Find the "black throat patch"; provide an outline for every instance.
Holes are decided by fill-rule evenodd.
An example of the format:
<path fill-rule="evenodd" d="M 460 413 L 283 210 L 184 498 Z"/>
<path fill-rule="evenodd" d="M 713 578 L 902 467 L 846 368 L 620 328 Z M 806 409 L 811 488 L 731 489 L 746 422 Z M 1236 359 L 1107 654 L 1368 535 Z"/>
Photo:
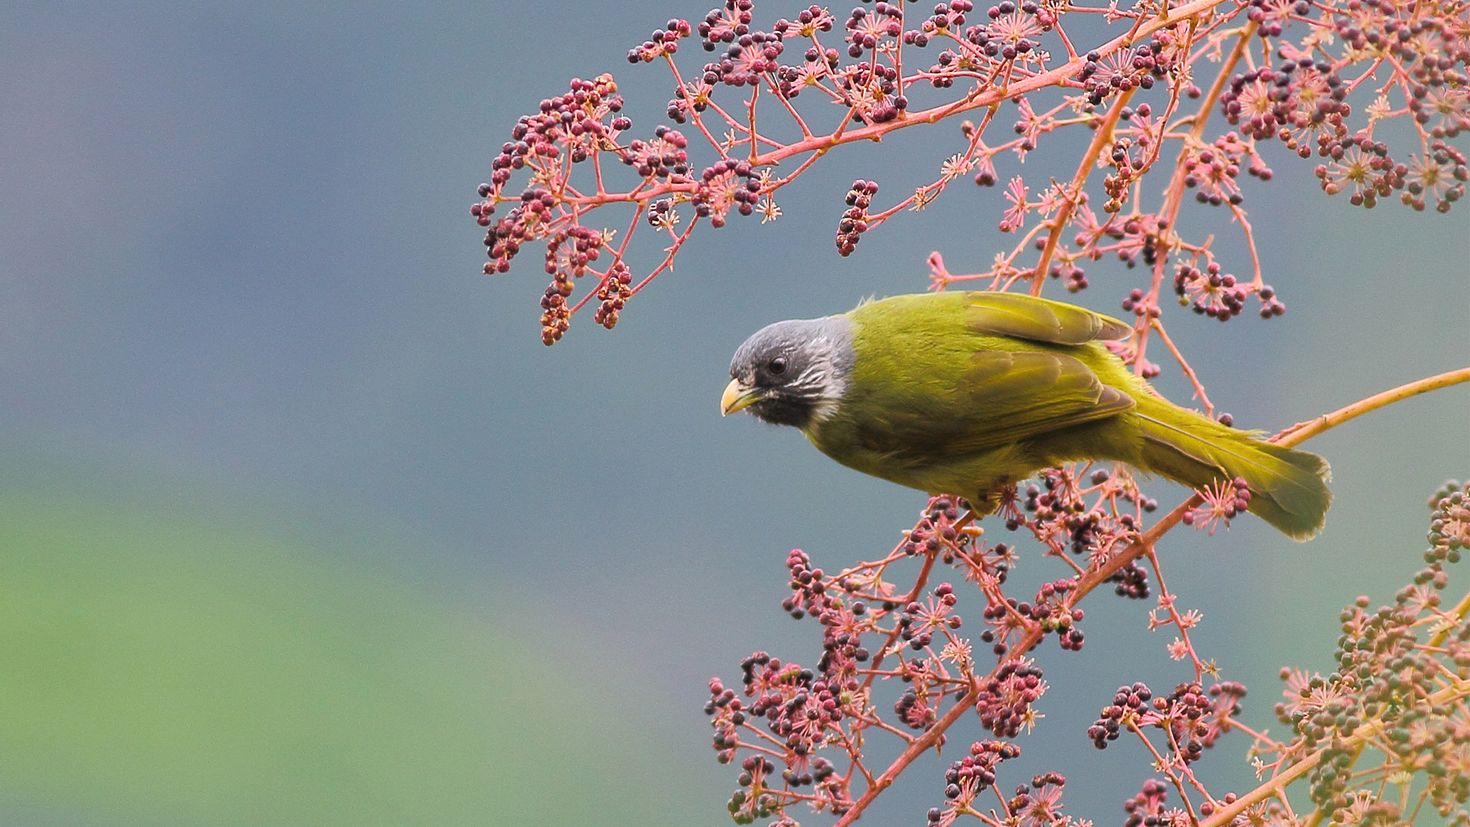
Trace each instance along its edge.
<path fill-rule="evenodd" d="M 803 430 L 811 422 L 815 412 L 815 402 L 781 392 L 774 396 L 751 405 L 749 409 L 756 417 L 771 424 L 792 426 Z"/>

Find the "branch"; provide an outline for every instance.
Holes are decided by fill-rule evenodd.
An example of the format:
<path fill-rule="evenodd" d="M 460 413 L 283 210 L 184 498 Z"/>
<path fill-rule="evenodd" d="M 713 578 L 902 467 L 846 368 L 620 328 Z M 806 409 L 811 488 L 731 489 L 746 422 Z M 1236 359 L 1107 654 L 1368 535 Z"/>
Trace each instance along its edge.
<path fill-rule="evenodd" d="M 1114 130 L 1122 112 L 1136 91 L 1136 87 L 1128 89 L 1120 94 L 1095 132 L 1092 141 L 1080 163 L 1070 186 L 1063 194 L 1064 202 L 1057 212 L 1032 276 L 1031 295 L 1039 295 L 1044 284 L 1048 267 L 1057 247 L 1059 239 L 1070 220 L 1074 210 L 1083 197 L 1083 188 L 1105 147 L 1111 142 Z"/>
<path fill-rule="evenodd" d="M 1294 445 L 1331 428 L 1371 411 L 1402 400 L 1446 387 L 1470 381 L 1470 367 L 1465 367 L 1440 374 L 1385 391 L 1333 412 L 1289 427 L 1276 436 L 1272 441 L 1286 445 Z"/>
<path fill-rule="evenodd" d="M 1291 783 L 1307 773 L 1319 764 L 1328 752 L 1329 748 L 1322 748 L 1312 753 L 1283 772 L 1230 804 L 1215 811 L 1207 818 L 1199 823 L 1200 827 L 1223 827 L 1251 806 L 1280 793 Z M 1387 727 L 1383 720 L 1374 720 L 1359 727 L 1338 746 L 1339 752 L 1344 746 L 1360 751 L 1374 738 L 1382 734 Z M 1470 682 L 1458 681 L 1424 698 L 1426 705 L 1435 707 L 1454 702 L 1470 696 Z"/>
<path fill-rule="evenodd" d="M 1366 413 L 1423 393 L 1470 381 L 1470 366 L 1409 383 L 1364 399 L 1312 420 L 1291 426 L 1271 437 L 1271 442 L 1287 446 L 1295 446 L 1323 432 Z M 1183 514 L 1201 504 L 1202 498 L 1197 492 L 1171 511 L 1122 552 L 1112 557 L 1101 567 L 1091 572 L 1081 580 L 1074 594 L 1073 604 L 1129 563 L 1146 553 L 1147 549 L 1182 519 Z"/>
<path fill-rule="evenodd" d="M 1287 428 L 1270 439 L 1277 444 L 1293 446 L 1365 413 L 1426 392 L 1470 381 L 1470 366 L 1423 379 L 1374 395 L 1312 420 Z M 899 774 L 921 754 L 936 744 L 948 728 L 977 703 L 978 681 L 925 733 L 908 745 L 905 749 L 836 823 L 836 827 L 849 827 L 882 791 L 892 784 Z M 1183 514 L 1200 504 L 1202 498 L 1196 493 L 1169 512 L 1123 551 L 1109 558 L 1106 563 L 1079 579 L 1067 606 L 1071 608 L 1120 569 L 1144 554 L 1166 533 L 1181 521 Z M 1027 630 L 1013 651 L 1015 657 L 1019 657 L 1037 645 L 1045 634 L 1038 625 Z M 1309 770 L 1310 764 L 1299 769 L 1295 766 L 1279 779 L 1294 771 L 1293 778 Z M 1207 823 L 1211 827 L 1226 823 L 1213 814 Z M 1470 694 L 1470 683 L 1462 686 L 1465 694 Z M 1320 760 L 1320 754 L 1311 763 Z"/>

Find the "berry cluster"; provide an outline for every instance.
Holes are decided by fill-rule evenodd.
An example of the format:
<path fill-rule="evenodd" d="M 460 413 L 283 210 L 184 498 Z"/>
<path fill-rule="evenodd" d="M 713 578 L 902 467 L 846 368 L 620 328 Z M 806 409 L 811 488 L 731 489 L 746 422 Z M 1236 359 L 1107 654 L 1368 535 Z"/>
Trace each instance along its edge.
<path fill-rule="evenodd" d="M 935 588 L 927 602 L 910 601 L 897 616 L 899 638 L 917 652 L 932 644 L 935 632 L 944 629 L 959 629 L 963 623 L 961 617 L 951 613 L 958 600 L 950 583 L 944 583 Z"/>
<path fill-rule="evenodd" d="M 1114 593 L 1121 597 L 1136 600 L 1146 599 L 1151 595 L 1148 573 L 1144 567 L 1135 562 L 1130 562 L 1111 575 L 1108 582 L 1114 584 Z"/>
<path fill-rule="evenodd" d="M 1188 824 L 1188 814 L 1178 809 L 1166 810 L 1165 806 L 1168 798 L 1168 788 L 1164 781 L 1151 777 L 1143 783 L 1139 793 L 1125 801 L 1123 806 L 1127 816 L 1124 827 L 1152 827 L 1183 822 Z"/>
<path fill-rule="evenodd" d="M 1016 758 L 1022 753 L 1020 747 L 1011 742 L 995 740 L 973 742 L 967 755 L 952 763 L 946 771 L 944 795 L 951 802 L 967 806 L 983 791 L 997 782 L 996 769 L 1002 762 Z M 934 823 L 940 820 L 932 809 L 929 815 L 929 822 Z"/>
<path fill-rule="evenodd" d="M 674 199 L 665 198 L 651 203 L 649 207 L 646 219 L 649 226 L 671 232 L 678 223 L 678 215 L 674 208 Z"/>
<path fill-rule="evenodd" d="M 1240 128 L 1247 137 L 1257 140 L 1278 138 L 1301 157 L 1311 157 L 1313 138 L 1318 148 L 1325 148 L 1333 141 L 1347 135 L 1346 120 L 1352 109 L 1345 101 L 1349 90 L 1340 75 L 1330 63 L 1304 57 L 1298 60 L 1286 62 L 1276 68 L 1264 67 L 1232 77 L 1220 100 L 1227 121 Z"/>
<path fill-rule="evenodd" d="M 824 628 L 823 654 L 818 666 L 822 674 L 835 677 L 853 675 L 858 668 L 869 660 L 870 654 L 863 641 L 863 635 L 873 629 L 875 622 L 863 600 L 838 597 L 856 590 L 856 584 L 849 582 L 836 585 L 835 590 L 820 568 L 812 568 L 809 556 L 798 548 L 788 553 L 787 566 L 790 573 L 789 586 L 793 592 L 782 601 L 782 608 L 796 620 L 812 614 Z"/>
<path fill-rule="evenodd" d="M 798 13 L 794 20 L 783 18 L 774 23 L 773 31 L 783 39 L 792 38 L 813 38 L 820 32 L 830 32 L 835 22 L 834 18 L 823 6 L 811 5 Z"/>
<path fill-rule="evenodd" d="M 962 171 L 986 187 L 999 182 L 995 163 L 1012 152 L 1021 160 L 1054 132 L 1075 123 L 1103 132 L 1071 185 L 1056 181 L 1038 193 L 1017 175 L 1006 190 L 1000 226 L 1022 239 L 987 272 L 945 280 L 991 279 L 992 287 L 1056 277 L 1073 293 L 1090 285 L 1082 262 L 1113 254 L 1126 264 L 1177 266 L 1211 256 L 1212 237 L 1196 243 L 1175 231 L 1182 193 L 1192 191 L 1195 202 L 1228 207 L 1253 248 L 1240 172 L 1271 180 L 1261 145 L 1279 141 L 1302 158 L 1318 154 L 1321 189 L 1367 207 L 1393 194 L 1413 209 L 1447 211 L 1464 196 L 1470 176 L 1464 152 L 1451 144 L 1470 124 L 1470 35 L 1462 24 L 1467 0 L 1406 4 L 1383 0 L 1314 4 L 1293 0 L 1256 0 L 1174 20 L 1167 5 L 1155 15 L 1034 0 L 1002 0 L 979 11 L 971 0 L 936 2 L 927 14 L 906 13 L 902 0 L 855 5 L 843 18 L 813 4 L 761 30 L 752 0 L 725 0 L 697 23 L 672 18 L 627 52 L 630 63 L 667 65 L 676 80 L 666 111 L 671 122 L 693 126 L 688 136 L 662 124 L 651 137 L 631 138 L 622 95 L 610 74 L 580 80 L 516 122 L 471 207 L 472 218 L 485 229 L 486 273 L 503 273 L 526 243 L 578 232 L 610 240 L 614 231 L 592 218 L 627 205 L 670 234 L 662 261 L 633 281 L 640 287 L 667 269 L 700 220 L 674 232 L 672 205 L 688 199 L 710 226 L 723 226 L 731 212 L 771 219 L 782 214 L 772 196 L 835 147 L 971 112 L 987 112 L 981 124 L 963 121 L 964 151 L 949 156 L 937 182 L 920 186 L 893 208 L 873 208 L 874 182 L 850 197 L 835 240 L 840 254 L 851 255 L 862 235 L 896 215 L 928 205 Z M 543 300 L 543 341 L 558 341 L 575 313 L 596 297 L 599 324 L 616 317 L 602 292 L 628 246 L 626 238 L 597 264 L 595 284 L 579 298 L 556 283 Z M 1088 51 L 1065 29 L 1074 11 L 1130 28 Z M 1022 112 L 1015 140 L 989 142 L 984 133 L 997 106 L 1008 99 Z M 677 67 L 680 41 L 696 35 L 713 58 L 687 75 Z M 794 103 L 808 92 L 838 105 L 835 120 L 824 126 Z M 1133 203 L 1149 195 L 1144 176 L 1172 165 L 1161 206 Z M 958 90 L 913 116 L 913 86 Z M 1144 351 L 1153 326 L 1141 326 L 1128 356 L 1142 374 L 1154 369 Z M 1412 126 L 1409 151 L 1398 149 L 1399 133 L 1379 126 L 1396 119 Z M 634 174 L 629 186 L 614 185 L 606 162 L 619 162 Z M 1209 114 L 1218 106 L 1234 130 L 1210 134 Z M 1220 60 L 1219 84 L 1196 76 L 1205 59 Z M 1037 78 L 1055 78 L 1055 100 L 1040 94 Z M 932 64 L 904 55 L 941 45 Z M 1252 254 L 1252 290 L 1262 285 L 1260 257 Z M 1158 307 L 1156 279 L 1141 306 Z M 1263 316 L 1279 313 L 1280 303 L 1264 298 Z M 1099 177 L 1105 199 L 1088 202 Z M 1231 318 L 1238 308 L 1221 306 L 1213 317 Z M 1108 171 L 1089 183 L 1089 170 L 1100 164 Z M 1034 245 L 1035 263 L 1020 259 Z M 696 161 L 696 149 L 718 156 Z M 842 44 L 822 36 L 837 30 Z M 1198 111 L 1180 111 L 1199 98 Z"/>
<path fill-rule="evenodd" d="M 614 265 L 597 289 L 595 294 L 601 303 L 594 315 L 595 322 L 611 330 L 617 323 L 621 313 L 632 293 L 631 280 L 631 272 L 625 263 L 621 261 Z"/>
<path fill-rule="evenodd" d="M 1205 718 L 1214 711 L 1214 704 L 1198 683 L 1181 684 L 1165 698 L 1154 698 L 1154 711 L 1143 718 L 1144 722 L 1169 732 L 1169 741 L 1176 746 L 1178 755 L 1186 764 L 1198 760 L 1216 732 Z"/>
<path fill-rule="evenodd" d="M 1078 75 L 1078 80 L 1082 83 L 1089 103 L 1095 106 L 1100 105 L 1106 97 L 1137 88 L 1145 90 L 1152 88 L 1156 80 L 1167 76 L 1168 62 L 1162 58 L 1165 48 L 1163 43 L 1156 41 L 1139 45 L 1130 51 L 1112 53 L 1105 56 L 1097 52 L 1088 53 Z"/>
<path fill-rule="evenodd" d="M 748 708 L 749 716 L 765 718 L 771 731 L 784 740 L 786 748 L 798 756 L 806 756 L 825 740 L 829 728 L 838 729 L 845 713 L 836 695 L 848 689 L 832 684 L 796 664 L 785 664 L 763 652 L 756 652 L 742 663 L 743 679 L 746 695 L 751 698 Z"/>
<path fill-rule="evenodd" d="M 1136 536 L 1139 516 L 1157 509 L 1157 501 L 1143 494 L 1130 477 L 1113 478 L 1105 469 L 1098 469 L 1091 474 L 1091 485 L 1085 484 L 1078 475 L 1066 469 L 1051 469 L 1042 473 L 1040 485 L 1028 484 L 1018 507 L 1003 509 L 1007 529 L 1015 531 L 1024 527 L 1058 554 L 1066 552 L 1090 558 L 1105 556 L 1120 543 L 1130 542 Z M 1139 513 L 1100 507 L 1103 501 L 1095 499 L 1100 494 L 1124 504 L 1135 504 Z M 1094 498 L 1092 505 L 1087 502 L 1088 496 Z"/>
<path fill-rule="evenodd" d="M 902 32 L 903 13 L 900 3 L 878 0 L 871 10 L 862 6 L 853 8 L 845 24 L 848 56 L 854 58 L 861 58 L 867 53 L 877 49 L 882 39 L 899 37 Z"/>
<path fill-rule="evenodd" d="M 1142 738 L 1146 727 L 1165 730 L 1167 734 L 1165 750 L 1171 752 L 1185 765 L 1198 760 L 1205 749 L 1213 745 L 1221 733 L 1230 726 L 1231 717 L 1238 711 L 1238 700 L 1245 695 L 1244 687 L 1236 683 L 1221 684 L 1207 692 L 1197 683 L 1181 684 L 1167 696 L 1155 696 L 1142 682 L 1119 688 L 1111 704 L 1103 707 L 1099 717 L 1088 729 L 1087 734 L 1097 748 L 1102 749 L 1126 730 L 1134 731 Z"/>
<path fill-rule="evenodd" d="M 738 782 L 741 788 L 733 793 L 727 804 L 727 808 L 736 824 L 752 824 L 758 819 L 769 818 L 779 810 L 779 798 L 765 790 L 767 778 L 774 773 L 775 765 L 763 756 L 755 755 L 743 760 Z"/>
<path fill-rule="evenodd" d="M 721 161 L 702 171 L 699 184 L 692 198 L 697 216 L 709 219 L 712 226 L 719 227 L 723 226 L 731 209 L 746 217 L 753 212 L 761 190 L 761 180 L 749 163 L 742 161 L 726 160 Z"/>
<path fill-rule="evenodd" d="M 666 23 L 664 28 L 654 30 L 648 39 L 638 46 L 629 50 L 627 58 L 630 63 L 651 62 L 661 57 L 669 57 L 677 53 L 679 40 L 690 36 L 692 32 L 691 27 L 687 20 L 671 19 Z"/>
<path fill-rule="evenodd" d="M 707 51 L 715 51 L 719 44 L 728 44 L 734 42 L 737 38 L 750 32 L 750 25 L 753 19 L 753 0 L 726 0 L 722 7 L 711 10 L 698 26 L 698 32 L 703 48 Z"/>
<path fill-rule="evenodd" d="M 1218 206 L 1223 204 L 1240 205 L 1245 199 L 1238 182 L 1242 160 L 1248 160 L 1248 173 L 1262 180 L 1269 180 L 1273 174 L 1256 153 L 1253 143 L 1244 142 L 1236 132 L 1228 132 L 1216 139 L 1212 146 L 1187 155 L 1184 180 L 1185 186 L 1194 190 L 1196 202 Z"/>
<path fill-rule="evenodd" d="M 938 711 L 932 703 L 930 693 L 922 690 L 928 688 L 921 686 L 906 688 L 893 707 L 895 716 L 905 726 L 911 729 L 923 731 L 932 727 L 938 717 Z"/>
<path fill-rule="evenodd" d="M 1052 771 L 1034 776 L 1028 784 L 1018 785 L 1014 795 L 1007 803 L 1006 808 L 1018 817 L 1023 824 L 1069 827 L 1074 822 L 1061 813 L 1061 799 L 1067 779 L 1060 773 Z"/>
<path fill-rule="evenodd" d="M 958 502 L 946 497 L 933 499 L 918 523 L 910 530 L 905 533 L 905 540 L 901 547 L 906 555 L 913 556 L 921 553 L 932 554 L 941 552 L 946 544 L 962 543 L 965 539 L 955 525 L 960 515 Z"/>
<path fill-rule="evenodd" d="M 562 292 L 571 285 L 563 280 L 557 280 L 547 287 L 541 301 L 542 315 L 540 320 L 543 344 L 550 345 L 560 340 L 569 328 L 570 324 L 571 310 L 566 300 L 569 292 Z"/>
<path fill-rule="evenodd" d="M 1037 622 L 1044 633 L 1056 633 L 1061 649 L 1068 651 L 1080 651 L 1084 642 L 1084 634 L 1075 624 L 1080 623 L 1084 617 L 1083 609 L 1070 607 L 1068 597 L 1076 588 L 1077 582 L 1075 576 L 1044 583 L 1039 589 L 1033 605 L 1019 604 L 1017 611 Z"/>
<path fill-rule="evenodd" d="M 689 172 L 688 140 L 677 130 L 661 125 L 655 129 L 652 140 L 634 139 L 621 154 L 621 161 L 635 170 L 640 177 L 653 180 L 683 179 Z"/>
<path fill-rule="evenodd" d="M 735 756 L 740 743 L 737 729 L 747 721 L 743 703 L 737 696 L 735 691 L 726 687 L 720 679 L 712 677 L 708 686 L 710 697 L 704 708 L 705 714 L 711 718 L 711 724 L 715 731 L 712 744 L 720 763 L 729 763 Z"/>
<path fill-rule="evenodd" d="M 1453 137 L 1470 126 L 1470 94 L 1466 91 L 1467 68 L 1470 64 L 1470 32 L 1464 25 L 1465 6 L 1461 3 L 1441 2 L 1432 5 L 1430 13 L 1390 0 L 1349 0 L 1346 6 L 1348 14 L 1333 16 L 1332 25 L 1346 48 L 1365 54 L 1390 54 L 1404 69 L 1409 90 L 1408 103 L 1417 124 L 1435 138 Z"/>
<path fill-rule="evenodd" d="M 931 38 L 957 31 L 965 24 L 968 14 L 973 11 L 975 5 L 969 0 L 952 0 L 952 2 L 941 2 L 935 5 L 931 16 L 923 20 L 918 29 L 904 31 L 903 36 L 904 43 L 921 48 L 927 46 Z"/>
<path fill-rule="evenodd" d="M 1063 650 L 1079 651 L 1083 646 L 1084 635 L 1076 625 L 1084 616 L 1083 610 L 1066 606 L 1066 593 L 1076 586 L 1073 580 L 1060 580 L 1042 585 L 1034 602 L 1021 601 L 1009 597 L 991 602 L 981 615 L 988 627 L 979 635 L 982 641 L 991 645 L 992 651 L 1000 658 L 1009 653 L 1012 638 L 1023 635 L 1034 629 L 1044 633 L 1055 633 Z"/>
<path fill-rule="evenodd" d="M 792 549 L 785 562 L 790 573 L 789 587 L 794 592 L 782 601 L 782 608 L 796 619 L 801 619 L 807 612 L 818 613 L 827 607 L 829 601 L 826 594 L 827 584 L 823 571 L 819 568 L 812 568 L 810 557 L 800 549 Z"/>
<path fill-rule="evenodd" d="M 782 65 L 776 73 L 780 93 L 789 99 L 794 99 L 805 89 L 820 86 L 824 80 L 836 77 L 840 61 L 838 51 L 834 48 L 825 48 L 814 44 L 804 52 L 802 65 Z M 831 25 L 829 16 L 825 25 L 828 30 Z"/>
<path fill-rule="evenodd" d="M 1219 262 L 1210 261 L 1203 270 L 1196 265 L 1181 262 L 1175 270 L 1174 289 L 1181 306 L 1188 306 L 1196 313 L 1223 321 L 1227 321 L 1242 311 L 1250 291 L 1246 285 L 1239 284 L 1233 274 L 1223 273 Z"/>
<path fill-rule="evenodd" d="M 1095 247 L 1088 257 L 1099 259 L 1111 251 L 1130 270 L 1140 264 L 1150 268 L 1159 261 L 1160 240 L 1170 237 L 1171 220 L 1151 213 L 1146 213 L 1116 221 L 1110 221 L 1104 226 L 1099 226 L 1090 233 L 1079 234 L 1076 240 L 1077 244 L 1084 244 L 1095 234 L 1111 242 L 1105 247 Z"/>
<path fill-rule="evenodd" d="M 1310 795 L 1319 812 L 1335 823 L 1401 823 L 1412 819 L 1402 803 L 1433 810 L 1446 824 L 1470 822 L 1470 736 L 1461 719 L 1462 701 L 1450 703 L 1447 698 L 1463 698 L 1463 680 L 1470 671 L 1470 627 L 1462 609 L 1447 612 L 1441 605 L 1441 593 L 1450 581 L 1445 566 L 1458 562 L 1470 539 L 1470 486 L 1450 481 L 1432 497 L 1426 566 L 1386 605 L 1375 608 L 1365 595 L 1343 610 L 1335 671 L 1325 676 L 1284 669 L 1285 700 L 1274 708 L 1277 718 L 1295 733 L 1294 741 L 1257 743 L 1257 751 L 1278 756 L 1268 767 L 1280 772 L 1288 755 L 1321 754 L 1310 774 Z M 1371 760 L 1381 761 L 1381 772 L 1357 766 Z"/>
<path fill-rule="evenodd" d="M 1218 482 L 1199 491 L 1201 502 L 1199 506 L 1182 514 L 1181 522 L 1212 533 L 1221 525 L 1227 525 L 1237 515 L 1247 510 L 1252 496 L 1247 483 L 1243 478 L 1237 477 L 1231 480 Z"/>
<path fill-rule="evenodd" d="M 556 279 L 567 280 L 585 275 L 590 264 L 599 257 L 603 241 L 601 234 L 586 227 L 574 225 L 551 236 L 548 241 L 545 259 L 545 271 Z"/>
<path fill-rule="evenodd" d="M 1041 5 L 1031 0 L 1026 0 L 1018 6 L 1013 0 L 1003 0 L 985 11 L 989 22 L 966 28 L 964 42 L 972 45 L 987 57 L 1005 62 L 1031 57 L 1041 48 L 1040 36 L 1050 28 L 1050 12 L 1043 14 Z"/>
<path fill-rule="evenodd" d="M 1413 157 L 1408 165 L 1404 189 L 1400 197 L 1402 202 L 1422 212 L 1431 201 L 1439 213 L 1448 212 L 1452 205 L 1465 195 L 1467 181 L 1470 177 L 1466 154 L 1437 138 L 1430 145 L 1429 153 Z"/>
<path fill-rule="evenodd" d="M 1133 184 L 1141 179 L 1158 157 L 1156 126 L 1152 119 L 1153 108 L 1145 101 L 1136 107 L 1122 106 L 1119 110 L 1119 122 L 1125 125 L 1115 131 L 1107 157 L 1112 169 L 1104 178 L 1104 189 L 1108 197 L 1103 206 L 1104 213 L 1119 214 L 1128 200 Z"/>
<path fill-rule="evenodd" d="M 631 122 L 620 114 L 624 102 L 610 74 L 602 74 L 592 80 L 572 79 L 568 93 L 541 101 L 537 114 L 521 116 L 511 131 L 511 140 L 503 145 L 491 164 L 491 183 L 480 186 L 480 198 L 485 199 L 500 193 L 510 179 L 512 172 L 523 168 L 537 158 L 558 158 L 566 149 L 591 151 L 599 138 L 609 138 L 631 126 Z M 482 212 L 485 217 L 493 212 L 494 201 L 482 204 Z"/>
<path fill-rule="evenodd" d="M 847 209 L 839 222 L 836 243 L 839 254 L 846 256 L 853 252 L 863 233 L 868 230 L 867 218 L 872 199 L 878 190 L 878 183 L 871 181 L 860 179 L 855 181 L 846 196 Z"/>
<path fill-rule="evenodd" d="M 1463 552 L 1470 547 L 1470 486 L 1462 486 L 1459 482 L 1449 481 L 1430 499 L 1430 506 L 1433 512 L 1427 537 L 1430 547 L 1425 554 L 1425 560 L 1432 568 L 1432 575 L 1437 575 L 1445 564 L 1458 563 Z"/>
<path fill-rule="evenodd" d="M 756 86 L 770 73 L 778 72 L 780 65 L 778 60 L 784 48 L 780 34 L 764 32 L 746 32 L 735 38 L 718 60 L 705 65 L 702 80 L 709 85 L 721 84 L 732 87 Z"/>
<path fill-rule="evenodd" d="M 1098 749 L 1104 749 L 1108 743 L 1117 739 L 1128 722 L 1137 722 L 1148 709 L 1148 704 L 1152 697 L 1152 692 L 1146 684 L 1138 682 L 1130 686 L 1120 687 L 1115 694 L 1112 703 L 1102 708 L 1099 718 L 1088 728 L 1087 735 Z"/>
<path fill-rule="evenodd" d="M 1370 208 L 1376 205 L 1379 198 L 1388 196 L 1406 186 L 1407 167 L 1394 161 L 1390 155 L 1387 143 L 1361 135 L 1355 135 L 1332 143 L 1322 152 L 1330 159 L 1316 167 L 1315 172 L 1323 191 L 1333 196 L 1345 192 L 1353 205 Z"/>
<path fill-rule="evenodd" d="M 1024 728 L 1028 730 L 1034 725 L 1035 715 L 1032 706 L 1048 689 L 1040 668 L 1029 661 L 1018 659 L 1005 662 L 995 673 L 980 685 L 975 706 L 982 726 L 999 738 L 1015 738 Z"/>

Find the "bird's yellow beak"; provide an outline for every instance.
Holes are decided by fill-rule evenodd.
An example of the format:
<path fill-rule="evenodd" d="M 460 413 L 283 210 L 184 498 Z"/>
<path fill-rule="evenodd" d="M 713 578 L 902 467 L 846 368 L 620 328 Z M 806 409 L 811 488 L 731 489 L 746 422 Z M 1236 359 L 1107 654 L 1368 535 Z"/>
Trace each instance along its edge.
<path fill-rule="evenodd" d="M 743 410 L 761 399 L 762 395 L 761 389 L 745 387 L 738 379 L 732 379 L 726 387 L 721 398 L 721 406 L 722 416 L 726 416 Z"/>

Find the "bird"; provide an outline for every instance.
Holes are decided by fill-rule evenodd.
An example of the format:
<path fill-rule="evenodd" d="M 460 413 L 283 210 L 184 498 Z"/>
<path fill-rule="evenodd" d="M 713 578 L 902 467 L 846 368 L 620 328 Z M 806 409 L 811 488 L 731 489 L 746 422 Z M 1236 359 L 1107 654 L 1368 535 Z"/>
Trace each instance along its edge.
<path fill-rule="evenodd" d="M 931 495 L 963 496 L 980 517 L 996 508 L 1005 490 L 1045 469 L 1080 460 L 1117 461 L 1196 489 L 1243 480 L 1250 493 L 1247 509 L 1294 540 L 1306 540 L 1320 532 L 1331 500 L 1329 464 L 1318 455 L 1267 442 L 1260 432 L 1236 429 L 1168 401 L 1104 344 L 1131 335 L 1132 325 L 1066 302 L 1007 292 L 945 291 L 867 300 L 845 314 L 772 323 L 750 336 L 734 353 L 720 405 L 723 416 L 745 411 L 767 423 L 798 428 L 818 450 L 842 465 Z"/>

